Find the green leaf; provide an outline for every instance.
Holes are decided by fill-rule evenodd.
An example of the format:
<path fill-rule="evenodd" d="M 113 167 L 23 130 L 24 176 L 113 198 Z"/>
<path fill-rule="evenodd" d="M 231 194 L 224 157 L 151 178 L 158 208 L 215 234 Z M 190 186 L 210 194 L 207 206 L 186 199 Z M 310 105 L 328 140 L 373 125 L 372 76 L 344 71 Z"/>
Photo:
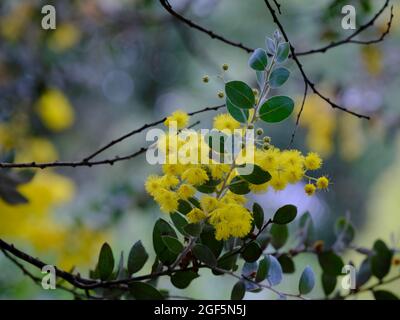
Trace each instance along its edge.
<path fill-rule="evenodd" d="M 368 280 L 372 277 L 371 267 L 371 258 L 369 257 L 362 262 L 358 271 L 356 275 L 356 284 L 357 288 L 359 288 L 369 281 Z"/>
<path fill-rule="evenodd" d="M 372 274 L 378 278 L 378 279 L 382 279 L 389 273 L 391 265 L 392 257 L 393 253 L 386 245 L 382 240 L 376 240 L 373 246 L 373 254 L 371 258 L 371 268 Z"/>
<path fill-rule="evenodd" d="M 248 62 L 250 67 L 255 70 L 260 71 L 264 71 L 268 64 L 268 58 L 266 53 L 265 50 L 261 49 L 262 48 L 258 48 L 254 50 L 254 51 L 251 55 Z"/>
<path fill-rule="evenodd" d="M 297 207 L 293 205 L 285 205 L 277 210 L 273 218 L 273 223 L 276 224 L 287 224 L 291 222 L 296 218 L 297 214 Z"/>
<path fill-rule="evenodd" d="M 169 236 L 162 236 L 162 239 L 167 248 L 172 252 L 176 254 L 178 254 L 182 252 L 184 248 L 184 247 L 180 241 L 177 238 Z"/>
<path fill-rule="evenodd" d="M 390 292 L 385 290 L 379 290 L 377 291 L 373 291 L 374 298 L 377 300 L 399 300 L 399 298 L 397 296 Z"/>
<path fill-rule="evenodd" d="M 256 242 L 252 242 L 247 245 L 242 253 L 242 256 L 245 261 L 250 262 L 256 262 L 262 253 L 262 251 L 258 243 Z"/>
<path fill-rule="evenodd" d="M 256 275 L 256 279 L 255 277 L 256 282 L 261 282 L 265 280 L 268 274 L 269 264 L 269 259 L 265 257 L 263 257 L 263 259 L 259 262 L 258 269 Z"/>
<path fill-rule="evenodd" d="M 313 289 L 315 285 L 315 276 L 313 271 L 310 266 L 307 266 L 304 270 L 300 278 L 299 283 L 299 293 L 302 295 L 310 293 Z"/>
<path fill-rule="evenodd" d="M 142 282 L 133 282 L 129 284 L 130 292 L 135 299 L 140 300 L 162 300 L 165 298 L 164 297 L 159 291 L 149 284 Z"/>
<path fill-rule="evenodd" d="M 176 288 L 180 289 L 184 289 L 188 287 L 193 280 L 199 277 L 199 275 L 195 272 L 190 270 L 188 271 L 179 271 L 174 273 L 171 277 L 171 282 Z"/>
<path fill-rule="evenodd" d="M 335 228 L 335 236 L 340 237 L 341 241 L 347 245 L 351 243 L 353 241 L 355 234 L 355 230 L 353 226 L 346 218 L 342 217 L 341 217 L 336 221 Z"/>
<path fill-rule="evenodd" d="M 232 104 L 228 98 L 226 100 L 226 104 L 227 110 L 232 117 L 237 121 L 241 123 L 247 123 L 249 116 L 249 111 L 245 109 L 241 109 Z"/>
<path fill-rule="evenodd" d="M 181 199 L 179 200 L 178 201 L 178 209 L 177 211 L 184 215 L 187 215 L 192 209 L 192 208 L 191 204 L 187 201 Z"/>
<path fill-rule="evenodd" d="M 188 223 L 186 219 L 180 214 L 176 212 L 171 214 L 170 215 L 171 219 L 173 223 L 176 228 L 182 235 L 186 235 L 184 228 Z"/>
<path fill-rule="evenodd" d="M 288 42 L 283 42 L 285 43 L 280 43 L 277 49 L 276 59 L 278 63 L 282 63 L 286 61 L 289 55 L 290 50 L 290 46 Z"/>
<path fill-rule="evenodd" d="M 101 248 L 99 256 L 98 264 L 97 265 L 98 273 L 100 277 L 101 280 L 107 280 L 112 274 L 114 267 L 114 259 L 112 250 L 108 243 L 104 243 Z"/>
<path fill-rule="evenodd" d="M 220 270 L 221 269 L 229 271 L 233 269 L 234 269 L 237 260 L 238 254 L 232 254 L 231 252 L 227 252 L 219 258 L 217 262 L 217 266 Z M 217 275 L 221 275 L 224 273 L 218 272 L 220 271 L 213 270 L 213 274 Z"/>
<path fill-rule="evenodd" d="M 269 84 L 271 88 L 278 88 L 282 86 L 288 79 L 290 75 L 290 71 L 287 69 L 283 67 L 279 67 L 272 72 L 269 79 Z"/>
<path fill-rule="evenodd" d="M 142 268 L 148 259 L 148 255 L 144 247 L 143 246 L 141 241 L 137 241 L 132 247 L 129 254 L 128 261 L 128 271 L 129 275 L 131 275 L 137 272 L 142 269 Z"/>
<path fill-rule="evenodd" d="M 274 40 L 268 37 L 266 37 L 266 42 L 265 42 L 267 50 L 267 51 L 269 54 L 274 55 L 276 51 L 276 47 L 275 42 Z"/>
<path fill-rule="evenodd" d="M 281 254 L 278 258 L 278 260 L 282 268 L 283 273 L 285 273 L 290 274 L 295 272 L 295 265 L 291 257 L 290 257 L 286 254 Z"/>
<path fill-rule="evenodd" d="M 217 260 L 212 251 L 207 247 L 201 244 L 197 244 L 193 247 L 192 251 L 195 257 L 199 260 L 207 265 L 212 267 L 216 267 L 217 265 Z"/>
<path fill-rule="evenodd" d="M 306 212 L 300 217 L 299 222 L 300 233 L 301 233 L 304 240 L 304 244 L 306 245 L 310 245 L 314 241 L 315 235 L 315 230 L 313 221 L 311 216 L 309 212 Z"/>
<path fill-rule="evenodd" d="M 206 143 L 208 144 L 211 149 L 219 153 L 224 153 L 225 149 L 225 142 L 227 141 L 228 137 L 227 135 L 220 131 L 213 129 L 207 134 L 206 134 L 204 138 Z"/>
<path fill-rule="evenodd" d="M 253 108 L 255 103 L 255 99 L 254 94 L 251 88 L 245 83 L 241 81 L 231 81 L 226 83 L 225 87 L 226 95 L 230 101 L 234 106 L 238 108 L 249 109 Z"/>
<path fill-rule="evenodd" d="M 160 261 L 164 263 L 165 265 L 169 265 L 173 263 L 177 258 L 177 254 L 170 251 L 163 241 L 162 237 L 165 236 L 177 237 L 175 230 L 169 225 L 169 223 L 162 219 L 159 219 L 155 224 L 153 231 L 153 246 L 156 253 Z"/>
<path fill-rule="evenodd" d="M 238 281 L 234 286 L 231 293 L 231 300 L 242 300 L 244 297 L 246 289 L 245 285 L 243 281 Z"/>
<path fill-rule="evenodd" d="M 286 243 L 288 239 L 289 235 L 289 233 L 287 225 L 272 224 L 271 229 L 270 228 L 271 242 L 272 246 L 277 250 L 284 246 Z"/>
<path fill-rule="evenodd" d="M 255 222 L 255 226 L 259 229 L 261 229 L 264 223 L 264 212 L 262 208 L 259 204 L 255 202 L 253 205 L 253 210 L 252 208 L 254 221 Z"/>
<path fill-rule="evenodd" d="M 266 171 L 265 171 L 255 164 L 247 164 L 244 166 L 253 166 L 253 171 L 249 174 L 247 174 L 248 170 L 249 169 L 242 166 L 238 167 L 237 170 L 241 178 L 252 184 L 259 185 L 263 184 L 267 182 L 271 179 L 271 175 Z"/>
<path fill-rule="evenodd" d="M 223 247 L 223 241 L 219 241 L 215 239 L 215 229 L 209 225 L 205 225 L 203 229 L 203 231 L 200 236 L 201 242 L 201 243 L 209 248 L 213 253 L 216 258 L 218 258 L 222 251 Z"/>
<path fill-rule="evenodd" d="M 322 285 L 325 296 L 329 296 L 334 290 L 336 286 L 337 282 L 337 277 L 324 273 L 323 273 L 321 277 Z"/>
<path fill-rule="evenodd" d="M 279 285 L 278 284 L 282 282 L 283 276 L 282 268 L 279 262 L 274 256 L 268 254 L 267 258 L 269 262 L 268 274 L 267 279 L 271 286 Z"/>
<path fill-rule="evenodd" d="M 229 186 L 229 190 L 234 193 L 240 195 L 248 194 L 250 191 L 249 185 L 247 181 L 244 180 L 240 177 L 237 177 L 233 178 Z"/>
<path fill-rule="evenodd" d="M 200 224 L 190 223 L 191 224 L 187 224 L 184 228 L 184 231 L 188 234 L 194 237 L 198 237 L 201 233 L 202 232 L 202 228 Z"/>
<path fill-rule="evenodd" d="M 319 254 L 318 257 L 319 263 L 324 273 L 325 273 L 332 276 L 336 276 L 341 275 L 344 264 L 341 258 L 332 251 L 327 251 Z"/>
<path fill-rule="evenodd" d="M 275 123 L 280 122 L 284 120 L 290 116 L 293 111 L 294 107 L 294 101 L 290 98 L 286 96 L 275 96 L 264 102 L 260 109 L 259 115 L 262 120 L 268 123 Z"/>

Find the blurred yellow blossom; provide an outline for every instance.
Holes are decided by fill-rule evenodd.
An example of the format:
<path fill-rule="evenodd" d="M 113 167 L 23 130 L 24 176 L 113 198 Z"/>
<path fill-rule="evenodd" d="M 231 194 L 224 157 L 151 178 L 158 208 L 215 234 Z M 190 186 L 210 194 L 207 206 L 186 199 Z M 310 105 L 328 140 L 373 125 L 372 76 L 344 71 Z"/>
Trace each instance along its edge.
<path fill-rule="evenodd" d="M 56 89 L 48 89 L 42 94 L 37 103 L 37 112 L 44 125 L 49 129 L 55 131 L 61 131 L 66 129 L 70 127 L 74 122 L 74 110 L 70 103 L 68 99 L 60 90 Z"/>
<path fill-rule="evenodd" d="M 75 25 L 71 23 L 64 23 L 59 25 L 52 33 L 48 40 L 48 46 L 54 51 L 59 53 L 68 50 L 72 48 L 79 42 L 81 37 L 81 33 L 79 29 Z"/>

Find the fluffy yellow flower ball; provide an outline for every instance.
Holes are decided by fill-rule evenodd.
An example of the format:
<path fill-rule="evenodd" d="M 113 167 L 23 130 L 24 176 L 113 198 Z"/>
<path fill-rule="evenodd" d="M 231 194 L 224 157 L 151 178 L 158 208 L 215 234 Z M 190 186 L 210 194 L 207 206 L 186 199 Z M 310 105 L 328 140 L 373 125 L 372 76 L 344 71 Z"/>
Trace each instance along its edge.
<path fill-rule="evenodd" d="M 225 129 L 226 130 L 233 131 L 236 129 L 240 128 L 240 123 L 233 118 L 229 115 L 229 114 L 225 113 L 224 114 L 220 114 L 215 117 L 214 120 L 213 124 L 214 128 L 221 131 Z"/>
<path fill-rule="evenodd" d="M 185 112 L 181 110 L 176 110 L 178 111 L 173 112 L 171 116 L 167 117 L 168 118 L 164 121 L 164 125 L 168 127 L 173 125 L 172 124 L 175 122 L 178 129 L 181 129 L 187 126 L 189 121 L 189 115 Z"/>
<path fill-rule="evenodd" d="M 314 184 L 306 184 L 304 188 L 305 192 L 307 195 L 311 196 L 315 193 L 316 189 L 316 188 Z"/>
<path fill-rule="evenodd" d="M 318 189 L 327 189 L 329 185 L 329 179 L 327 177 L 323 176 L 323 177 L 318 178 L 316 184 Z"/>
<path fill-rule="evenodd" d="M 308 153 L 304 160 L 304 164 L 307 170 L 315 170 L 319 169 L 322 165 L 322 160 L 318 154 L 314 152 L 309 152 L 311 153 Z"/>

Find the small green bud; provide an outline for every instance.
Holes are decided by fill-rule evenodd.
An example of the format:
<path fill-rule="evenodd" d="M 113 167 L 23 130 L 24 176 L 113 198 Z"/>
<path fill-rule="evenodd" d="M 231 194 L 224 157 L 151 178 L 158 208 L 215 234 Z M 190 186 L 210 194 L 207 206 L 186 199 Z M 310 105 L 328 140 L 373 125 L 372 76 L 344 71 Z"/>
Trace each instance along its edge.
<path fill-rule="evenodd" d="M 221 97 L 221 99 L 225 97 L 223 96 L 225 96 L 223 91 L 219 91 L 217 94 L 220 99 Z"/>
<path fill-rule="evenodd" d="M 222 69 L 225 71 L 227 71 L 229 69 L 229 65 L 225 63 L 225 64 L 222 65 Z"/>
<path fill-rule="evenodd" d="M 264 143 L 263 145 L 263 149 L 265 150 L 269 150 L 271 147 L 272 146 L 268 143 Z"/>
<path fill-rule="evenodd" d="M 249 124 L 247 128 L 251 130 L 254 129 L 254 125 L 253 124 Z"/>
<path fill-rule="evenodd" d="M 269 136 L 265 136 L 263 139 L 264 142 L 269 144 L 271 142 L 271 138 Z"/>
<path fill-rule="evenodd" d="M 254 95 L 257 96 L 258 96 L 259 92 L 258 89 L 254 88 L 252 90 Z"/>
<path fill-rule="evenodd" d="M 258 128 L 256 132 L 257 134 L 257 135 L 261 136 L 264 132 L 262 128 Z"/>
<path fill-rule="evenodd" d="M 209 77 L 210 76 L 207 75 L 203 76 L 202 80 L 204 83 L 208 83 L 209 81 Z"/>

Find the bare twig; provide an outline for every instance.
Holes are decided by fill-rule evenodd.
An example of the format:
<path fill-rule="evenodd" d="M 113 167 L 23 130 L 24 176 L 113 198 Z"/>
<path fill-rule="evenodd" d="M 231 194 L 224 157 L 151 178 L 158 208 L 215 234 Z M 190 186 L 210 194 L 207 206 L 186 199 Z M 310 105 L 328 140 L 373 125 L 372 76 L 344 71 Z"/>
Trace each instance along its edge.
<path fill-rule="evenodd" d="M 333 48 L 346 44 L 351 43 L 363 45 L 368 45 L 376 43 L 383 41 L 388 34 L 389 34 L 394 16 L 393 13 L 393 5 L 391 8 L 391 13 L 390 18 L 387 25 L 387 28 L 378 39 L 371 40 L 367 41 L 355 40 L 353 39 L 361 33 L 370 27 L 373 26 L 376 21 L 382 14 L 388 6 L 391 0 L 386 0 L 382 8 L 377 12 L 373 18 L 366 23 L 361 26 L 353 33 L 344 39 L 339 41 L 333 42 L 328 45 L 322 47 L 317 49 L 313 49 L 301 52 L 295 53 L 299 56 L 303 56 L 318 53 L 324 53 Z"/>
<path fill-rule="evenodd" d="M 289 147 L 291 147 L 294 141 L 294 140 L 300 120 L 305 104 L 307 96 L 308 88 L 308 82 L 305 81 L 304 83 L 305 85 L 303 98 L 302 102 L 301 107 L 297 115 L 295 126 L 295 127 L 292 133 L 289 145 Z"/>
<path fill-rule="evenodd" d="M 160 3 L 165 9 L 168 12 L 173 16 L 190 27 L 195 29 L 210 36 L 212 39 L 216 39 L 227 44 L 241 49 L 247 51 L 245 52 L 250 53 L 254 51 L 254 49 L 244 45 L 240 42 L 236 42 L 228 39 L 220 35 L 209 29 L 207 29 L 179 14 L 174 10 L 168 1 L 169 0 L 160 0 Z"/>
<path fill-rule="evenodd" d="M 124 135 L 108 143 L 89 156 L 79 161 L 63 161 L 45 162 L 39 163 L 35 162 L 15 163 L 0 162 L 0 168 L 37 168 L 42 169 L 54 167 L 90 167 L 100 165 L 113 165 L 115 163 L 132 159 L 146 152 L 149 148 L 143 147 L 136 151 L 125 156 L 116 156 L 110 159 L 98 160 L 91 160 L 96 156 L 106 150 L 128 138 L 149 128 L 161 124 L 167 119 L 163 118 L 154 122 L 147 124 Z M 191 116 L 210 111 L 216 111 L 226 106 L 224 104 L 211 107 L 207 107 L 187 114 Z"/>
<path fill-rule="evenodd" d="M 278 27 L 282 34 L 284 38 L 290 45 L 290 51 L 292 55 L 292 58 L 296 64 L 303 78 L 304 82 L 308 83 L 308 85 L 312 90 L 316 94 L 322 99 L 328 103 L 333 109 L 338 109 L 342 111 L 350 114 L 359 118 L 370 119 L 370 117 L 353 111 L 341 106 L 334 102 L 328 97 L 324 96 L 316 87 L 316 86 L 309 78 L 305 72 L 302 64 L 299 60 L 295 51 L 295 49 L 291 43 L 283 26 L 277 16 L 275 10 L 271 5 L 268 0 L 264 0 L 271 15 L 275 23 Z"/>

